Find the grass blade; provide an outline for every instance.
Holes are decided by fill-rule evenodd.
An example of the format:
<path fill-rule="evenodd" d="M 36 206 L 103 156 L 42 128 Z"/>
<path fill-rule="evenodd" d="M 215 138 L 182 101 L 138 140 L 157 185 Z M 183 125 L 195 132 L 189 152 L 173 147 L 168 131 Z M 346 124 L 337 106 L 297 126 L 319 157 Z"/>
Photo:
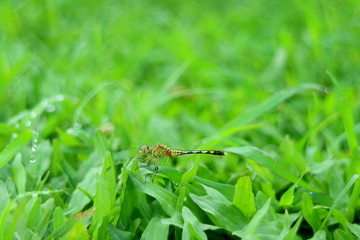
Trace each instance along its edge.
<path fill-rule="evenodd" d="M 200 224 L 198 220 L 193 214 L 189 208 L 183 206 L 182 213 L 184 220 L 184 225 L 182 235 L 182 239 L 203 239 L 201 240 L 207 239 L 207 237 L 205 233 L 202 229 Z"/>
<path fill-rule="evenodd" d="M 355 174 L 349 181 L 340 193 L 334 202 L 326 216 L 320 228 L 321 230 L 324 227 L 327 221 L 336 207 L 337 207 L 341 200 L 345 195 L 346 193 L 351 187 L 355 182 L 358 179 L 359 175 Z"/>
<path fill-rule="evenodd" d="M 160 239 L 168 239 L 169 229 L 169 225 L 165 224 L 161 224 L 161 220 L 159 216 L 156 216 L 151 219 L 141 237 L 141 240 L 145 240 L 147 239 L 151 240 L 156 239 L 162 240 Z"/>
<path fill-rule="evenodd" d="M 303 91 L 311 89 L 314 90 L 318 90 L 321 88 L 317 85 L 313 84 L 304 84 L 298 86 L 294 88 L 285 89 L 275 94 L 264 101 L 257 105 L 252 107 L 229 122 L 221 130 L 221 136 L 227 136 L 233 133 L 238 127 L 249 123 L 253 121 L 262 115 L 272 110 L 281 103 L 285 101 L 289 98 Z"/>
<path fill-rule="evenodd" d="M 252 190 L 252 185 L 250 177 L 246 176 L 238 179 L 236 186 L 235 196 L 233 202 L 233 204 L 239 208 L 249 220 L 251 218 L 255 213 L 255 207 L 254 196 Z"/>
<path fill-rule="evenodd" d="M 22 133 L 12 142 L 0 153 L 0 168 L 1 168 L 17 154 L 22 148 L 28 144 L 28 143 L 32 138 L 32 134 L 30 130 L 28 129 L 27 129 Z"/>
<path fill-rule="evenodd" d="M 243 156 L 257 162 L 257 163 L 266 167 L 281 177 L 291 182 L 296 183 L 298 180 L 298 184 L 303 187 L 311 191 L 315 192 L 319 192 L 319 190 L 302 180 L 300 180 L 291 173 L 283 166 L 273 160 L 268 154 L 261 150 L 255 147 L 231 147 L 226 149 L 225 150 L 225 151 Z"/>
<path fill-rule="evenodd" d="M 212 215 L 210 215 L 215 225 L 222 227 L 230 232 L 233 232 L 238 230 L 242 230 L 246 225 L 248 221 L 247 219 L 237 207 L 229 201 L 221 193 L 214 189 L 207 187 L 203 185 L 208 195 L 203 196 L 199 196 L 191 193 L 189 194 L 192 200 L 204 211 Z"/>
<path fill-rule="evenodd" d="M 177 200 L 177 196 L 176 195 L 161 187 L 157 185 L 150 183 L 146 183 L 141 179 L 138 176 L 130 175 L 131 179 L 133 182 L 135 186 L 139 191 L 151 196 L 158 200 L 164 211 L 170 216 L 172 216 L 176 211 Z"/>

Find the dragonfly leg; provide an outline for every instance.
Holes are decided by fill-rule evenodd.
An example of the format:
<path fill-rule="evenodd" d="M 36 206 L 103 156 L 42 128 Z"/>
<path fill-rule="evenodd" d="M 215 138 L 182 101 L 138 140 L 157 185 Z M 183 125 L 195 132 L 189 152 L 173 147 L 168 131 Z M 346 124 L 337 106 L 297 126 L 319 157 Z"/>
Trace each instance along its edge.
<path fill-rule="evenodd" d="M 158 167 L 156 159 L 154 159 L 154 163 L 155 167 L 154 175 L 152 181 L 152 183 L 158 173 L 159 168 Z"/>
<path fill-rule="evenodd" d="M 151 165 L 152 159 L 150 158 L 147 159 L 149 160 L 147 166 L 148 167 Z"/>

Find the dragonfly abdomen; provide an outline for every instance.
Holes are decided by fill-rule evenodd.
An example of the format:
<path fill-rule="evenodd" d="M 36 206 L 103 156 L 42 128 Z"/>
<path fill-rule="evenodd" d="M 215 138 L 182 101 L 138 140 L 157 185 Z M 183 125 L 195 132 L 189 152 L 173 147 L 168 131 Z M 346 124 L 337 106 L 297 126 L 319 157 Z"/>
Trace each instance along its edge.
<path fill-rule="evenodd" d="M 226 153 L 222 151 L 210 150 L 180 150 L 174 149 L 176 150 L 171 150 L 171 156 L 173 157 L 181 155 L 190 154 L 203 154 L 220 155 L 226 155 Z"/>

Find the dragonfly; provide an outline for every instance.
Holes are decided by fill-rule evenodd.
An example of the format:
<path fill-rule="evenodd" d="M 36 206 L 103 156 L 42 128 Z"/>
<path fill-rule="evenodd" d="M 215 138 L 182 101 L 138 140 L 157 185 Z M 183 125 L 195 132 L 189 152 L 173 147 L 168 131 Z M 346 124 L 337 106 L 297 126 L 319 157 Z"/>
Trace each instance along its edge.
<path fill-rule="evenodd" d="M 153 163 L 155 168 L 154 177 L 157 175 L 159 169 L 158 166 L 158 160 L 162 158 L 170 157 L 170 158 L 182 155 L 193 154 L 200 154 L 221 155 L 226 155 L 227 153 L 222 151 L 214 150 L 187 150 L 171 149 L 167 146 L 163 144 L 157 144 L 156 146 L 150 147 L 146 145 L 142 146 L 139 150 L 139 154 L 137 158 L 137 159 L 141 159 L 144 161 L 142 162 L 147 162 L 147 167 L 151 165 L 153 161 Z"/>

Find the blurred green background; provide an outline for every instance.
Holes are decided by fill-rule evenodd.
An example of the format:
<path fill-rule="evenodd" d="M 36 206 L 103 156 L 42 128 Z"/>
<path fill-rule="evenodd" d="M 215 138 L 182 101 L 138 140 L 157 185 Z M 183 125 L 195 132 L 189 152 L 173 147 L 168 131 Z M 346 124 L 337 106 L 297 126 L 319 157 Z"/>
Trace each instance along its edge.
<path fill-rule="evenodd" d="M 321 151 L 334 143 L 336 137 L 344 132 L 340 110 L 339 99 L 344 98 L 356 121 L 359 117 L 359 41 L 360 37 L 358 1 L 301 1 L 225 1 L 190 2 L 176 1 L 13 1 L 5 0 L 0 3 L 1 16 L 0 85 L 0 121 L 14 126 L 18 133 L 27 128 L 39 134 L 39 138 L 52 140 L 73 129 L 84 129 L 91 138 L 98 127 L 111 135 L 111 147 L 123 149 L 163 143 L 173 148 L 188 149 L 203 147 L 223 148 L 228 146 L 249 145 L 267 149 L 276 154 L 282 151 L 280 147 L 289 138 L 300 142 L 301 148 L 306 144 L 313 144 Z M 309 83 L 318 84 L 309 90 L 301 90 L 285 103 L 257 106 L 267 99 L 278 96 L 287 89 L 300 88 Z M 344 148 L 327 149 L 333 154 L 348 150 Z M 10 134 L 0 142 L 3 148 L 11 139 Z M 224 181 L 230 176 L 217 175 Z M 307 142 L 311 134 L 314 142 Z M 328 128 L 323 130 L 323 120 Z"/>
<path fill-rule="evenodd" d="M 192 2 L 174 1 L 14 1 L 3 0 L 0 5 L 2 20 L 0 24 L 1 36 L 0 65 L 0 120 L 4 122 L 25 109 L 30 109 L 44 99 L 61 94 L 74 105 L 67 110 L 66 118 L 73 114 L 71 110 L 92 92 L 96 92 L 81 111 L 82 122 L 97 127 L 107 123 L 112 123 L 125 146 L 162 141 L 175 146 L 188 145 L 195 141 L 207 136 L 246 109 L 283 89 L 303 83 L 317 83 L 328 90 L 333 87 L 327 71 L 331 72 L 347 88 L 359 89 L 358 71 L 359 67 L 359 16 L 356 1 L 304 1 L 225 1 Z M 300 119 L 294 126 L 288 125 L 289 130 L 299 130 L 293 134 L 303 134 L 305 127 Z M 271 124 L 278 123 L 280 128 L 288 128 L 280 122 L 289 116 L 279 116 L 272 119 Z M 306 112 L 312 105 L 306 102 L 293 112 Z M 65 127 L 69 126 L 65 121 L 57 123 Z M 102 88 L 104 82 L 114 83 Z M 57 110 L 49 118 L 56 116 Z"/>
<path fill-rule="evenodd" d="M 254 146 L 264 150 L 298 176 L 310 169 L 317 171 L 330 169 L 317 164 L 329 159 L 340 159 L 336 174 L 345 181 L 355 173 L 360 173 L 358 146 L 360 126 L 360 83 L 359 79 L 360 57 L 360 24 L 359 2 L 354 0 L 257 1 L 119 1 L 1 0 L 0 5 L 0 115 L 0 150 L 27 128 L 31 129 L 41 149 L 49 159 L 65 159 L 78 173 L 77 178 L 70 179 L 73 187 L 81 180 L 81 165 L 88 160 L 99 129 L 105 134 L 110 148 L 115 151 L 160 143 L 179 149 L 221 149 L 234 146 Z M 216 181 L 235 184 L 238 177 L 249 174 L 254 182 L 254 192 L 261 190 L 273 198 L 283 193 L 288 185 L 269 176 L 252 164 L 230 155 L 223 160 L 212 158 L 200 163 L 199 176 Z M 69 183 L 61 183 L 61 170 L 47 161 L 33 176 L 33 184 L 50 168 L 52 185 L 61 188 Z M 327 172 L 312 182 L 327 191 Z M 179 161 L 175 164 L 184 171 L 192 165 L 189 157 L 187 161 Z M 267 193 L 261 181 L 265 179 L 275 185 Z M 115 162 L 120 163 L 125 159 L 121 155 L 115 155 Z M 2 176 L 11 176 L 4 167 Z M 26 188 L 30 191 L 33 187 L 28 181 Z M 29 148 L 26 156 L 32 157 Z M 30 164 L 23 160 L 26 167 Z M 305 176 L 311 182 L 310 176 Z"/>

